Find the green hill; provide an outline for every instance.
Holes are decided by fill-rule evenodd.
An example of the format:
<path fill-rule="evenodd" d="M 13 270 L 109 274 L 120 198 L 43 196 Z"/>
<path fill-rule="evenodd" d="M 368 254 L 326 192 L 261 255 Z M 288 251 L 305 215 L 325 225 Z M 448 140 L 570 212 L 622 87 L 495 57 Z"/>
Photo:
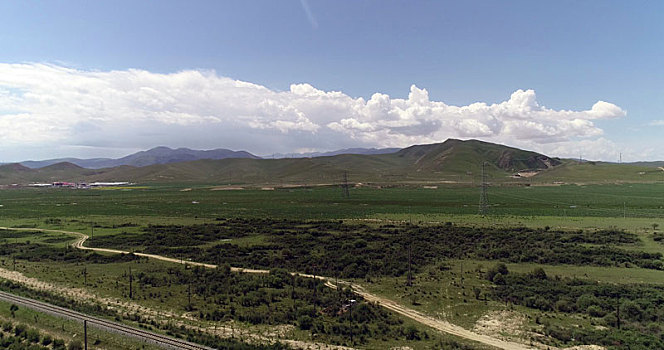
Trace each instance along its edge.
<path fill-rule="evenodd" d="M 527 170 L 539 170 L 546 169 L 560 164 L 560 160 L 548 157 L 544 155 L 501 145 L 475 140 L 462 141 L 450 139 L 445 142 L 438 144 L 411 146 L 396 153 L 397 156 L 409 160 L 418 171 L 426 171 L 463 173 L 474 170 L 478 170 L 483 162 L 487 162 L 497 170 L 508 172 L 515 172 Z"/>

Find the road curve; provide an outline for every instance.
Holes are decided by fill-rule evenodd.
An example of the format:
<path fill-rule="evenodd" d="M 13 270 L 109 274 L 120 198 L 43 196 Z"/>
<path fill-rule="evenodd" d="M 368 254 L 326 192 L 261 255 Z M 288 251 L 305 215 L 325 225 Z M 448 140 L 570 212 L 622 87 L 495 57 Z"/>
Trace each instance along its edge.
<path fill-rule="evenodd" d="M 514 342 L 507 341 L 486 335 L 476 333 L 446 321 L 434 318 L 423 314 L 415 310 L 406 307 L 392 300 L 378 296 L 367 291 L 360 285 L 339 280 L 336 283 L 350 286 L 358 294 L 368 301 L 376 303 L 387 309 L 442 332 L 450 334 L 505 350 L 532 350 L 537 348 Z M 79 238 L 71 245 L 78 249 L 102 252 L 124 254 L 128 254 L 133 252 L 111 249 L 86 247 L 82 244 L 90 237 L 80 232 L 71 231 L 29 228 L 18 228 L 0 227 L 0 229 L 51 232 L 57 232 L 76 236 Z M 208 268 L 216 268 L 217 265 L 172 258 L 159 255 L 140 253 L 132 253 L 135 255 L 164 261 L 193 266 L 200 266 Z M 337 288 L 333 278 L 299 273 L 291 273 L 302 277 L 315 278 L 325 281 L 326 286 L 333 288 Z M 237 268 L 232 266 L 231 270 L 236 272 L 257 273 L 264 274 L 269 272 L 268 270 Z M 549 347 L 549 349 L 555 350 L 557 348 Z"/>
<path fill-rule="evenodd" d="M 84 314 L 64 308 L 32 299 L 19 296 L 0 291 L 0 300 L 19 305 L 41 312 L 78 321 L 85 321 L 92 326 L 104 329 L 111 332 L 124 334 L 132 337 L 139 338 L 157 345 L 174 349 L 197 350 L 211 350 L 211 348 L 144 330 Z"/>

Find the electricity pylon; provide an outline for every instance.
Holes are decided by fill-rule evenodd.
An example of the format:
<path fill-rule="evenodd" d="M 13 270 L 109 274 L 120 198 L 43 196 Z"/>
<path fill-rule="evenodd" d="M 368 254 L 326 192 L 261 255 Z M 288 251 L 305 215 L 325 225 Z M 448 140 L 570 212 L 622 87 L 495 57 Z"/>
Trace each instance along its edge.
<path fill-rule="evenodd" d="M 488 200 L 487 191 L 488 187 L 487 176 L 485 169 L 487 162 L 482 162 L 482 176 L 481 191 L 479 205 L 479 215 L 488 215 L 488 208 L 489 204 Z"/>

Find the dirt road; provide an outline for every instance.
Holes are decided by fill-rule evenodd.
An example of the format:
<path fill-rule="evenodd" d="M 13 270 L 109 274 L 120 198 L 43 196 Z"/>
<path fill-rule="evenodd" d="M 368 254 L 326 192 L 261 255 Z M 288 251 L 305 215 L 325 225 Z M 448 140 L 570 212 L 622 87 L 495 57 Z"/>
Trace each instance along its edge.
<path fill-rule="evenodd" d="M 360 295 L 366 300 L 370 302 L 374 302 L 388 309 L 439 331 L 475 341 L 498 348 L 508 350 L 531 350 L 536 348 L 522 344 L 503 340 L 493 337 L 476 333 L 443 320 L 437 319 L 423 314 L 415 310 L 406 307 L 392 300 L 378 296 L 367 291 L 360 285 L 338 280 L 337 283 L 351 286 L 356 293 Z M 73 247 L 84 250 L 122 254 L 128 254 L 132 252 L 112 249 L 87 247 L 82 244 L 90 237 L 80 232 L 70 231 L 29 228 L 16 228 L 0 227 L 0 229 L 11 230 L 54 232 L 72 235 L 79 238 L 72 245 Z M 186 264 L 192 266 L 200 266 L 208 268 L 216 268 L 217 265 L 172 258 L 158 255 L 141 253 L 132 253 L 138 256 L 180 264 Z M 316 276 L 305 274 L 293 273 L 304 277 L 315 278 L 325 281 L 326 286 L 337 289 L 337 285 L 333 283 L 334 279 L 322 276 Z M 251 273 L 269 273 L 268 270 L 236 268 L 231 268 L 233 271 Z M 547 348 L 555 350 L 552 346 Z"/>

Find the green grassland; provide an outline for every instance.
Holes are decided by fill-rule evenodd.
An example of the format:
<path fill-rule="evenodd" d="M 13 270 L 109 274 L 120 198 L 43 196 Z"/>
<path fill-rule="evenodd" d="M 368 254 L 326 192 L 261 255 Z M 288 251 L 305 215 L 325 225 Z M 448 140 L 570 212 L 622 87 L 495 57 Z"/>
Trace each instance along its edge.
<path fill-rule="evenodd" d="M 315 219 L 359 219 L 393 217 L 405 219 L 434 218 L 448 215 L 472 215 L 478 212 L 479 188 L 449 185 L 433 189 L 420 186 L 399 186 L 383 188 L 359 187 L 351 189 L 349 198 L 343 198 L 340 187 L 283 188 L 270 191 L 255 189 L 217 191 L 208 186 L 190 187 L 171 185 L 128 190 L 15 189 L 0 191 L 0 220 L 4 221 L 25 218 L 37 219 L 100 216 L 129 218 L 166 217 L 188 220 L 199 218 L 232 217 L 261 217 Z M 661 219 L 664 215 L 664 182 L 649 184 L 536 186 L 522 187 L 496 186 L 488 189 L 489 213 L 498 218 L 511 217 L 539 217 L 580 218 L 605 217 L 622 219 Z"/>
<path fill-rule="evenodd" d="M 573 333 L 575 339 L 594 339 L 609 331 L 620 335 L 614 348 L 647 348 L 646 343 L 655 344 L 656 338 L 640 339 L 639 333 L 662 334 L 660 320 L 627 319 L 619 332 L 611 321 L 602 297 L 591 315 L 581 309 L 539 309 L 523 297 L 486 278 L 487 272 L 502 260 L 511 274 L 504 281 L 534 291 L 548 283 L 562 291 L 554 297 L 571 303 L 580 297 L 565 281 L 576 279 L 593 284 L 585 289 L 623 287 L 625 295 L 644 290 L 654 293 L 664 280 L 664 271 L 656 267 L 664 248 L 661 237 L 664 229 L 664 182 L 621 183 L 617 173 L 609 184 L 539 186 L 531 177 L 518 186 L 496 184 L 489 188 L 490 215 L 478 216 L 479 187 L 437 183 L 433 189 L 419 184 L 353 187 L 346 199 L 338 186 L 277 187 L 273 191 L 250 187 L 240 190 L 217 190 L 215 185 L 167 184 L 100 190 L 39 189 L 8 189 L 0 191 L 0 226 L 45 228 L 78 231 L 93 236 L 87 245 L 164 254 L 173 257 L 256 268 L 284 268 L 352 279 L 369 290 L 424 313 L 473 329 L 482 319 L 504 311 L 524 316 L 518 323 L 522 333 L 515 338 L 559 346 L 576 344 L 567 334 L 574 328 L 588 330 L 588 334 Z M 74 237 L 59 233 L 3 232 L 0 243 L 6 249 L 1 268 L 12 269 L 10 257 L 18 257 L 17 269 L 25 275 L 69 287 L 82 288 L 105 298 L 127 298 L 127 271 L 163 280 L 169 276 L 168 268 L 184 269 L 180 266 L 141 259 L 121 260 L 113 255 L 68 252 L 65 247 Z M 196 291 L 189 305 L 187 284 L 172 281 L 168 288 L 147 283 L 137 284 L 136 302 L 166 312 L 197 312 L 206 309 L 208 295 Z M 399 321 L 402 332 L 414 326 L 421 340 L 408 340 L 395 336 L 376 336 L 356 345 L 363 349 L 401 345 L 424 349 L 456 343 L 475 348 L 479 345 L 443 335 L 394 315 Z M 459 228 L 459 233 L 439 242 L 427 235 L 414 251 L 427 254 L 413 258 L 415 275 L 413 286 L 406 286 L 407 244 L 418 232 L 448 232 L 449 227 Z M 589 263 L 556 261 L 560 254 L 546 255 L 546 249 L 559 245 L 561 252 L 584 252 L 578 256 L 592 257 Z M 549 260 L 526 259 L 513 254 L 521 242 L 529 242 Z M 196 235 L 206 228 L 235 221 L 247 220 L 235 236 L 228 229 L 207 235 Z M 283 320 L 295 328 L 288 335 L 295 339 L 312 341 L 311 331 L 300 329 L 298 317 Z M 398 254 L 397 267 L 379 263 L 391 257 L 375 255 L 389 247 Z M 319 333 L 315 340 L 349 344 L 349 337 Z M 622 303 L 639 303 L 642 314 L 656 299 L 625 297 Z M 541 266 L 549 279 L 538 284 L 524 277 Z M 580 173 L 602 168 L 602 164 L 578 164 Z M 492 234 L 496 243 L 481 235 L 465 242 L 464 234 Z M 361 276 L 347 266 L 372 266 Z M 334 317 L 320 317 L 321 325 L 334 325 Z M 236 318 L 247 330 L 259 327 Z M 624 229 L 627 241 L 615 241 Z M 273 226 L 286 219 L 284 228 Z M 198 322 L 211 324 L 203 315 Z M 510 236 L 519 237 L 521 241 L 510 241 Z M 166 227 L 160 234 L 154 227 Z M 288 258 L 288 246 L 295 254 Z M 577 243 L 560 239 L 572 237 Z M 325 228 L 312 228 L 322 222 Z M 316 261 L 317 268 L 306 267 Z M 165 240 L 177 236 L 186 239 Z M 223 259 L 218 252 L 229 253 Z M 275 309 L 283 301 L 274 301 Z M 327 255 L 321 248 L 332 249 Z M 264 321 L 263 326 L 276 326 Z"/>

